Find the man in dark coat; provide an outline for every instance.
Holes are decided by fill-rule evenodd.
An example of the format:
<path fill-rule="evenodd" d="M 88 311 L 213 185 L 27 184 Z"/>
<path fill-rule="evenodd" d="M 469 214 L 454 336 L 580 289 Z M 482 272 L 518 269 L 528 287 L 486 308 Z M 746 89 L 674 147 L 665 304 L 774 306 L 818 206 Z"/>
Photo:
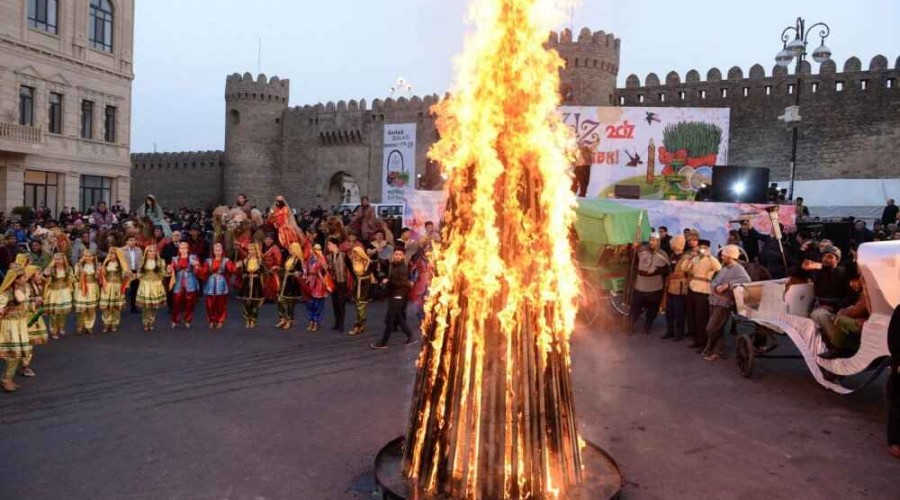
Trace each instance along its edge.
<path fill-rule="evenodd" d="M 900 459 L 900 305 L 894 311 L 888 329 L 888 346 L 891 357 L 891 371 L 889 375 L 888 390 L 888 442 L 890 454 L 896 458 Z"/>

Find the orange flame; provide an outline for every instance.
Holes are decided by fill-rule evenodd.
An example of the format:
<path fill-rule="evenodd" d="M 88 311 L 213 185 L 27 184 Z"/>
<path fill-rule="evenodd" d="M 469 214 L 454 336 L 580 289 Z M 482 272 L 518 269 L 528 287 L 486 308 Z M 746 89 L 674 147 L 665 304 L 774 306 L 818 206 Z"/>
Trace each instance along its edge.
<path fill-rule="evenodd" d="M 458 80 L 453 96 L 434 107 L 441 136 L 429 156 L 442 165 L 450 195 L 441 244 L 434 252 L 436 269 L 423 328 L 427 341 L 418 360 L 417 396 L 411 417 L 407 451 L 407 474 L 422 491 L 475 498 L 555 498 L 578 478 L 581 468 L 570 382 L 569 338 L 574 327 L 578 282 L 568 238 L 575 207 L 567 151 L 574 150 L 571 133 L 559 120 L 559 70 L 564 63 L 557 53 L 544 48 L 551 22 L 558 20 L 560 2 L 552 0 L 475 0 L 471 13 L 477 28 L 460 60 Z"/>

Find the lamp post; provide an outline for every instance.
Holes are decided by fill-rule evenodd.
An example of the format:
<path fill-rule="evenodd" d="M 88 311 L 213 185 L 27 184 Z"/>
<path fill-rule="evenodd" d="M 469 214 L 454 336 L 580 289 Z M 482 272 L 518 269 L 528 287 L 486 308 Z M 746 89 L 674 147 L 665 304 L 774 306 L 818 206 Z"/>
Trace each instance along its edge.
<path fill-rule="evenodd" d="M 796 159 L 799 121 L 800 121 L 799 109 L 802 84 L 802 75 L 801 71 L 802 63 L 807 54 L 807 47 L 810 33 L 816 28 L 820 28 L 818 34 L 821 41 L 820 46 L 811 53 L 814 61 L 821 64 L 829 60 L 832 54 L 830 49 L 824 44 L 824 40 L 830 35 L 830 29 L 827 24 L 820 22 L 806 28 L 806 21 L 802 18 L 798 17 L 794 26 L 787 26 L 782 33 L 783 48 L 775 57 L 777 65 L 787 68 L 796 57 L 796 85 L 794 91 L 794 106 L 786 109 L 784 117 L 785 121 L 792 123 L 792 146 L 790 164 L 790 181 L 788 193 L 788 199 L 793 201 L 796 166 Z"/>

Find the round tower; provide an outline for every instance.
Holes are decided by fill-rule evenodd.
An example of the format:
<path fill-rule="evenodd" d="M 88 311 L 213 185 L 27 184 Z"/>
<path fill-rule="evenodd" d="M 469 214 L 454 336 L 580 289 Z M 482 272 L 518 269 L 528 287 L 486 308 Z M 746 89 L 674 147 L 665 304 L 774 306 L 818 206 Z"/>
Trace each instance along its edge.
<path fill-rule="evenodd" d="M 588 28 L 583 28 L 579 34 L 577 40 L 573 40 L 573 34 L 568 28 L 560 33 L 551 33 L 547 46 L 556 50 L 565 61 L 567 66 L 560 71 L 562 103 L 566 105 L 589 106 L 614 105 L 614 97 L 620 58 L 620 40 L 602 31 L 592 33 Z"/>
<path fill-rule="evenodd" d="M 238 74 L 227 76 L 225 94 L 226 114 L 223 192 L 225 204 L 233 204 L 238 194 L 243 193 L 258 207 L 269 206 L 280 184 L 278 162 L 281 146 L 282 114 L 288 108 L 289 94 L 289 80 L 281 80 L 275 75 L 269 81 L 263 73 L 254 79 L 250 73 Z"/>

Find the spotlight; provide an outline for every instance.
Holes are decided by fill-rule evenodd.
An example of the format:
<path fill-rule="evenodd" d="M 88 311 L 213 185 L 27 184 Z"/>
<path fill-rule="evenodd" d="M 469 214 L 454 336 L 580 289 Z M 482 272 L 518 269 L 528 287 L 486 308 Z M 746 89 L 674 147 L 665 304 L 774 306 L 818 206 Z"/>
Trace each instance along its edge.
<path fill-rule="evenodd" d="M 741 181 L 737 181 L 732 187 L 732 191 L 737 195 L 743 195 L 746 191 L 747 187 L 745 182 Z"/>

